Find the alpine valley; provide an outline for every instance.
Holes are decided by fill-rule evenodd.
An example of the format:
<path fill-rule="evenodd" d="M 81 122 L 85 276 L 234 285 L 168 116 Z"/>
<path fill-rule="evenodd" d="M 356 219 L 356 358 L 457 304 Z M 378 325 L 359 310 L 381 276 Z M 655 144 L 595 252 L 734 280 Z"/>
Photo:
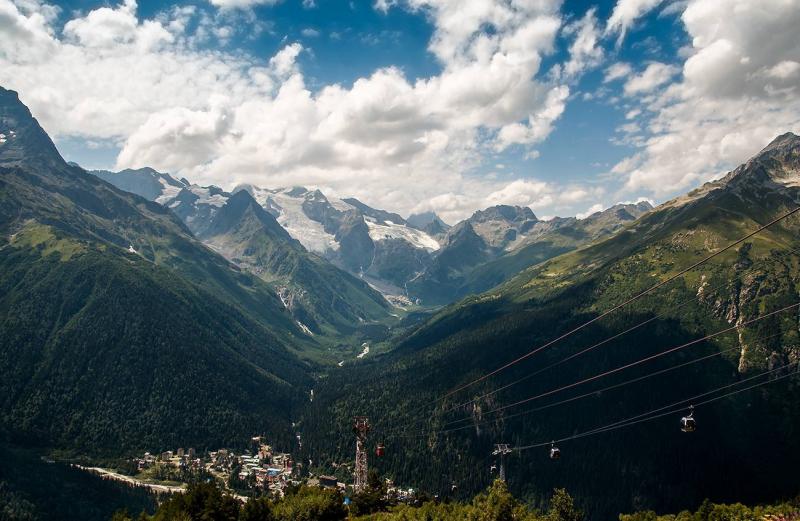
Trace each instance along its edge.
<path fill-rule="evenodd" d="M 730 248 L 723 248 L 800 205 L 800 137 L 789 133 L 774 138 L 761 152 L 720 179 L 654 208 L 646 201 L 622 203 L 585 217 L 539 219 L 529 207 L 498 204 L 451 225 L 430 212 L 406 217 L 310 187 L 202 186 L 157 170 L 88 171 L 64 159 L 15 91 L 0 89 L 0 454 L 5 462 L 27 458 L 31 475 L 45 475 L 38 457 L 111 466 L 146 451 L 158 454 L 170 447 L 245 448 L 257 434 L 293 456 L 301 470 L 348 480 L 352 474 L 354 416 L 367 415 L 386 456 L 370 460 L 378 475 L 419 490 L 466 499 L 494 483 L 492 450 L 501 442 L 521 449 L 504 459 L 510 491 L 529 505 L 544 507 L 554 488 L 566 488 L 590 519 L 612 519 L 623 511 L 696 509 L 707 496 L 713 501 L 776 502 L 797 493 L 800 462 L 800 380 L 790 377 L 800 361 L 800 235 L 800 217 L 795 213 Z M 59 519 L 30 481 L 4 469 L 0 475 L 0 506 L 29 504 L 32 517 Z M 675 414 L 604 433 L 603 425 L 674 403 L 686 409 L 692 396 L 699 430 L 689 438 L 677 428 Z M 764 371 L 775 384 L 724 397 L 704 408 L 705 391 L 757 379 Z M 154 509 L 153 499 L 105 487 L 103 495 L 131 509 Z M 676 274 L 681 276 L 618 310 L 620 304 Z M 72 468 L 59 468 L 66 487 L 84 475 Z M 547 458 L 551 440 L 563 440 L 559 462 Z M 684 274 L 682 270 L 717 252 L 721 253 Z"/>

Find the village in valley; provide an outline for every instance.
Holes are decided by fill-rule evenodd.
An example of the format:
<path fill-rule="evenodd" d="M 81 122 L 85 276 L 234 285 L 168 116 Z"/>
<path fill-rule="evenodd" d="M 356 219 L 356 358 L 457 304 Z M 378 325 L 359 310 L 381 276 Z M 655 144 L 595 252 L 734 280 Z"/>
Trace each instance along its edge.
<path fill-rule="evenodd" d="M 259 435 L 250 438 L 250 448 L 239 453 L 227 448 L 220 448 L 214 451 L 198 452 L 193 448 L 170 450 L 155 454 L 148 452 L 127 461 L 125 466 L 117 472 L 97 467 L 79 467 L 101 475 L 105 478 L 127 482 L 133 485 L 146 487 L 157 493 L 168 493 L 183 492 L 190 483 L 213 481 L 241 500 L 254 496 L 284 497 L 288 487 L 295 487 L 302 484 L 337 490 L 347 494 L 351 486 L 334 476 L 301 471 L 303 465 L 295 461 L 290 453 L 277 451 Z M 386 495 L 401 502 L 414 500 L 415 490 L 398 488 L 391 480 L 386 480 Z M 352 471 L 352 463 L 333 464 L 349 475 Z"/>
<path fill-rule="evenodd" d="M 259 436 L 251 438 L 251 449 L 238 453 L 226 448 L 200 453 L 193 448 L 169 450 L 156 454 L 148 452 L 129 461 L 128 471 L 136 481 L 143 485 L 154 484 L 178 486 L 193 482 L 213 480 L 232 492 L 254 494 L 271 494 L 282 497 L 287 486 L 300 484 L 298 467 L 289 453 L 277 451 Z M 325 486 L 331 486 L 330 480 L 325 480 Z M 338 486 L 334 478 L 333 487 Z"/>

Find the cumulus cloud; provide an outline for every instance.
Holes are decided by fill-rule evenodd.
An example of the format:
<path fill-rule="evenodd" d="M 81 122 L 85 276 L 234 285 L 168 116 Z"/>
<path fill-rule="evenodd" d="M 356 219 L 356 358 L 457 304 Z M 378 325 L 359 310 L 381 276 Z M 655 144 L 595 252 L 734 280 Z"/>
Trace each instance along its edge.
<path fill-rule="evenodd" d="M 276 3 L 280 0 L 209 0 L 212 5 L 222 9 L 244 9 L 251 8 L 256 5 L 271 5 Z"/>
<path fill-rule="evenodd" d="M 576 218 L 580 219 L 584 219 L 592 215 L 605 209 L 604 205 L 601 203 L 596 203 L 591 206 L 583 212 L 576 214 Z"/>
<path fill-rule="evenodd" d="M 660 4 L 663 0 L 618 0 L 607 22 L 606 29 L 606 34 L 618 34 L 617 44 L 621 44 L 627 32 L 636 21 Z"/>
<path fill-rule="evenodd" d="M 616 165 L 614 172 L 626 178 L 626 188 L 631 191 L 645 189 L 661 196 L 675 193 L 717 176 L 747 159 L 778 135 L 788 131 L 800 132 L 800 85 L 795 64 L 800 53 L 800 41 L 796 37 L 800 19 L 800 0 L 766 0 L 760 3 L 741 0 L 690 0 L 681 18 L 692 43 L 683 66 L 682 76 L 656 97 L 643 97 L 642 111 L 653 111 L 648 128 L 641 136 L 643 144 L 639 152 Z"/>
<path fill-rule="evenodd" d="M 435 211 L 447 222 L 456 222 L 476 209 L 492 205 L 506 204 L 531 207 L 541 219 L 548 220 L 541 212 L 545 210 L 564 215 L 563 211 L 571 211 L 575 206 L 580 207 L 588 201 L 596 200 L 604 196 L 605 190 L 601 187 L 588 188 L 576 185 L 563 186 L 555 183 L 528 179 L 517 179 L 498 188 L 486 196 L 479 191 L 486 186 L 475 180 L 465 179 L 464 190 L 460 193 L 447 193 L 422 201 L 412 208 L 411 213 Z"/>
<path fill-rule="evenodd" d="M 406 8 L 429 17 L 435 29 L 428 48 L 440 64 L 440 73 L 411 81 L 400 68 L 384 67 L 354 81 L 351 86 L 327 85 L 312 92 L 297 61 L 304 49 L 300 43 L 289 43 L 268 59 L 256 59 L 240 53 L 228 53 L 197 44 L 212 36 L 225 40 L 226 20 L 258 2 L 243 0 L 213 0 L 213 4 L 226 9 L 211 17 L 201 8 L 183 5 L 142 21 L 133 0 L 71 16 L 59 33 L 45 3 L 27 11 L 9 0 L 0 0 L 0 83 L 18 90 L 51 134 L 118 141 L 122 145 L 117 167 L 150 166 L 227 187 L 246 182 L 270 187 L 294 184 L 314 185 L 400 211 L 434 201 L 447 207 L 452 220 L 505 195 L 514 200 L 559 204 L 558 187 L 536 196 L 537 182 L 466 177 L 487 155 L 516 145 L 535 158 L 535 146 L 547 138 L 565 108 L 570 92 L 567 80 L 539 71 L 544 56 L 553 52 L 555 40 L 562 29 L 559 0 L 478 0 L 466 3 L 455 0 L 408 0 L 403 3 L 377 2 L 378 9 Z M 593 9 L 565 31 L 571 40 L 570 61 L 562 67 L 573 78 L 599 61 L 597 18 Z"/>
<path fill-rule="evenodd" d="M 674 66 L 657 62 L 650 64 L 640 73 L 630 77 L 624 84 L 624 93 L 629 96 L 636 94 L 647 93 L 668 82 L 680 69 Z"/>
<path fill-rule="evenodd" d="M 627 63 L 621 62 L 617 62 L 608 67 L 605 71 L 603 82 L 608 83 L 617 80 L 622 79 L 628 76 L 633 72 L 631 66 Z"/>
<path fill-rule="evenodd" d="M 596 8 L 591 8 L 586 13 L 583 18 L 566 26 L 564 30 L 564 35 L 574 37 L 573 41 L 569 47 L 570 58 L 564 66 L 563 71 L 567 78 L 574 78 L 586 71 L 597 66 L 602 62 L 604 55 L 604 49 L 600 43 L 601 33 L 596 14 Z"/>

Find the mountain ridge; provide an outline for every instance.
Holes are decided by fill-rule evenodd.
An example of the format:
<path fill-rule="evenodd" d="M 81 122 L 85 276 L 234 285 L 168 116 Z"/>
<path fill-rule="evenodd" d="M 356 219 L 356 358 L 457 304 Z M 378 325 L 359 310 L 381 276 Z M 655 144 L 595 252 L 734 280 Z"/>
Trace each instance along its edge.
<path fill-rule="evenodd" d="M 275 217 L 284 228 L 308 250 L 315 253 L 355 276 L 364 279 L 396 305 L 405 306 L 415 303 L 431 306 L 447 304 L 471 291 L 482 291 L 507 279 L 512 266 L 520 269 L 619 230 L 621 225 L 648 210 L 637 203 L 612 213 L 610 208 L 589 217 L 589 222 L 572 218 L 555 218 L 549 221 L 540 221 L 529 207 L 498 205 L 477 211 L 470 217 L 452 227 L 446 224 L 433 213 L 411 216 L 408 221 L 395 213 L 375 209 L 353 198 L 329 198 L 319 190 L 296 187 L 281 189 L 266 189 L 248 185 L 239 185 L 230 193 L 214 186 L 202 187 L 179 182 L 167 174 L 150 171 L 162 187 L 184 184 L 179 191 L 156 195 L 146 186 L 139 186 L 136 191 L 168 206 L 201 238 L 217 212 L 231 195 L 243 190 L 251 194 L 259 204 Z M 104 174 L 109 180 L 125 183 L 125 175 Z M 556 238 L 544 237 L 560 227 L 563 235 Z M 474 236 L 468 240 L 466 226 Z M 600 219 L 605 221 L 605 230 L 601 230 Z M 573 237 L 567 240 L 564 235 L 571 231 Z M 471 271 L 480 267 L 474 276 Z M 598 230 L 588 231 L 592 225 Z"/>
<path fill-rule="evenodd" d="M 131 448 L 189 442 L 198 445 L 230 442 L 243 432 L 274 431 L 276 437 L 287 437 L 293 403 L 306 392 L 313 366 L 300 356 L 317 345 L 305 336 L 271 289 L 198 242 L 179 218 L 163 206 L 122 190 L 62 160 L 48 136 L 15 94 L 0 88 L 0 133 L 15 137 L 0 144 L 0 369 L 0 417 L 13 439 L 31 445 L 117 454 Z"/>
<path fill-rule="evenodd" d="M 347 410 L 359 406 L 373 421 L 374 429 L 390 431 L 403 456 L 386 458 L 387 471 L 419 487 L 444 488 L 450 479 L 471 490 L 485 486 L 488 475 L 477 473 L 499 439 L 514 446 L 541 442 L 543 448 L 514 455 L 511 488 L 537 504 L 544 490 L 565 486 L 580 498 L 592 518 L 608 518 L 633 509 L 676 510 L 700 503 L 705 497 L 754 501 L 794 493 L 790 482 L 800 456 L 795 440 L 800 419 L 797 381 L 735 395 L 695 410 L 700 428 L 689 437 L 677 423 L 683 411 L 616 431 L 568 441 L 572 435 L 673 403 L 689 405 L 688 398 L 800 360 L 799 318 L 796 312 L 779 313 L 754 324 L 753 319 L 799 302 L 800 265 L 794 251 L 799 247 L 800 217 L 789 217 L 653 293 L 553 344 L 548 343 L 800 205 L 800 187 L 773 179 L 791 179 L 800 163 L 796 137 L 790 136 L 730 172 L 728 179 L 650 210 L 613 235 L 530 266 L 499 285 L 442 308 L 408 334 L 395 338 L 392 351 L 327 381 L 302 421 L 309 434 L 317 430 L 315 415 L 322 409 Z M 306 436 L 307 445 L 333 461 L 343 457 L 325 438 Z M 561 461 L 548 462 L 546 440 L 563 439 Z M 522 361 L 453 395 L 448 394 L 513 360 Z M 609 374 L 594 384 L 598 374 L 648 358 L 652 361 Z M 408 471 L 422 465 L 431 470 L 422 477 Z M 711 332 L 728 330 L 726 334 L 702 341 Z M 665 355 L 659 353 L 683 344 L 688 347 Z M 358 381 L 357 389 L 345 381 Z"/>
<path fill-rule="evenodd" d="M 337 268 L 323 259 L 309 252 L 280 225 L 273 215 L 268 212 L 245 189 L 233 194 L 219 210 L 201 237 L 204 242 L 241 267 L 255 274 L 273 286 L 284 305 L 292 314 L 304 332 L 310 335 L 325 334 L 339 342 L 346 335 L 355 333 L 361 325 L 375 325 L 389 318 L 389 303 L 366 283 Z M 354 344 L 360 344 L 366 338 L 361 338 Z"/>

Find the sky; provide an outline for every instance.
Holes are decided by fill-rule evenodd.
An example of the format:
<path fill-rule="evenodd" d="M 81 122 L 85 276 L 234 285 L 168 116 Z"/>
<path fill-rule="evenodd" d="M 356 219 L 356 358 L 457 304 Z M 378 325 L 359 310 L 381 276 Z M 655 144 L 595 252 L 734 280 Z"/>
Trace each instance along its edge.
<path fill-rule="evenodd" d="M 406 215 L 433 210 L 451 224 L 496 203 L 530 206 L 539 217 L 586 215 L 619 202 L 638 201 L 662 202 L 726 173 L 786 131 L 800 132 L 800 0 L 200 0 L 176 3 L 148 0 L 73 0 L 51 3 L 40 0 L 0 0 L 0 86 L 17 90 L 66 158 L 90 169 L 154 168 L 203 185 L 214 184 L 230 190 L 243 182 L 269 188 L 302 185 Z"/>

